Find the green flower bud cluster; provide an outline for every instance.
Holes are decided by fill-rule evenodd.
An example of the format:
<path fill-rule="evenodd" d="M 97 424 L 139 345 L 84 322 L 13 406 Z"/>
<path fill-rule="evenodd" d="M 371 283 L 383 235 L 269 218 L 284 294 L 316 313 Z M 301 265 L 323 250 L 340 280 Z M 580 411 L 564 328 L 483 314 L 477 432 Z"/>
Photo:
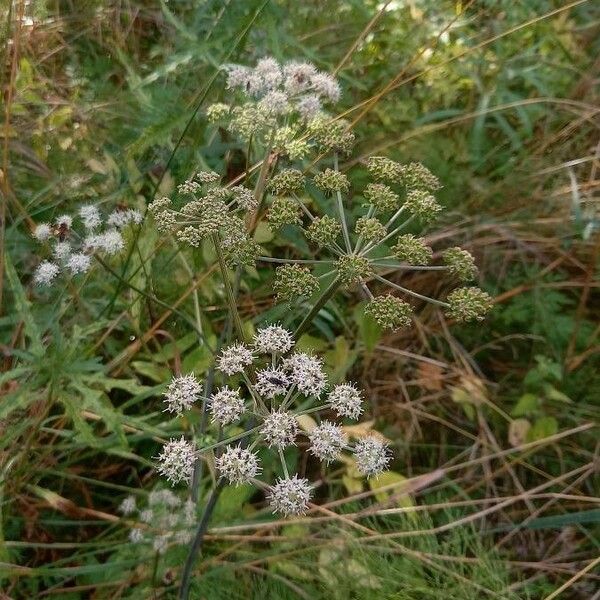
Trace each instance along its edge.
<path fill-rule="evenodd" d="M 350 154 L 355 141 L 355 137 L 353 132 L 349 130 L 349 123 L 344 120 L 332 120 L 322 116 L 316 118 L 309 122 L 307 127 L 310 136 L 313 138 L 321 152 L 338 152 L 344 154 Z"/>
<path fill-rule="evenodd" d="M 381 212 L 389 212 L 398 208 L 399 208 L 400 204 L 399 196 L 387 185 L 380 183 L 371 183 L 366 186 L 363 194 L 368 203 L 372 205 L 376 209 Z"/>
<path fill-rule="evenodd" d="M 365 308 L 365 314 L 371 317 L 384 329 L 399 329 L 409 327 L 412 321 L 411 317 L 413 313 L 412 308 L 408 303 L 392 295 L 386 295 L 377 297 L 370 301 Z"/>
<path fill-rule="evenodd" d="M 346 194 L 349 190 L 350 185 L 347 176 L 339 172 L 329 168 L 322 172 L 315 175 L 314 182 L 319 188 L 327 194 L 332 194 L 338 191 Z"/>
<path fill-rule="evenodd" d="M 426 167 L 422 164 L 417 162 L 413 162 L 402 166 L 402 177 L 403 183 L 407 189 L 421 189 L 431 191 L 435 191 L 440 189 L 441 185 L 438 178 Z"/>
<path fill-rule="evenodd" d="M 486 292 L 475 287 L 464 287 L 455 290 L 448 295 L 447 300 L 450 305 L 447 311 L 448 315 L 455 320 L 463 322 L 476 321 L 482 321 L 492 307 L 492 299 Z"/>
<path fill-rule="evenodd" d="M 278 300 L 285 301 L 293 301 L 300 297 L 310 297 L 319 287 L 318 281 L 316 277 L 312 275 L 309 269 L 297 264 L 291 264 L 277 267 L 275 276 L 274 287 Z"/>
<path fill-rule="evenodd" d="M 211 105 L 207 108 L 206 113 L 207 118 L 210 123 L 214 123 L 225 120 L 229 117 L 230 108 L 227 104 L 221 103 L 216 103 Z"/>
<path fill-rule="evenodd" d="M 355 226 L 355 231 L 357 235 L 362 236 L 362 238 L 369 242 L 378 242 L 384 238 L 387 232 L 385 227 L 377 218 L 364 216 L 358 219 Z"/>
<path fill-rule="evenodd" d="M 392 183 L 402 183 L 403 179 L 402 177 L 403 173 L 402 166 L 397 162 L 385 157 L 377 156 L 373 156 L 368 159 L 367 168 L 373 177 L 378 181 L 386 181 Z"/>
<path fill-rule="evenodd" d="M 341 232 L 341 226 L 336 219 L 328 215 L 321 217 L 315 218 L 305 231 L 307 238 L 311 241 L 322 246 L 328 245 L 334 242 Z"/>
<path fill-rule="evenodd" d="M 257 258 L 260 255 L 261 249 L 254 239 L 249 237 L 243 220 L 238 217 L 233 217 L 228 225 L 221 233 L 221 246 L 224 253 L 226 262 L 230 267 L 241 266 L 254 266 Z"/>
<path fill-rule="evenodd" d="M 148 205 L 148 211 L 152 214 L 158 230 L 162 233 L 169 233 L 173 231 L 177 223 L 176 217 L 173 211 L 171 210 L 172 202 L 168 197 L 163 197 L 161 198 L 157 198 Z"/>
<path fill-rule="evenodd" d="M 252 211 L 256 209 L 258 204 L 254 194 L 251 190 L 243 186 L 234 186 L 229 189 L 232 198 L 240 209 L 248 211 Z"/>
<path fill-rule="evenodd" d="M 352 255 L 341 255 L 336 264 L 336 268 L 338 277 L 341 282 L 346 285 L 359 282 L 373 274 L 373 270 L 368 258 L 352 254 Z"/>
<path fill-rule="evenodd" d="M 391 248 L 394 255 L 399 261 L 404 262 L 410 265 L 427 265 L 431 261 L 433 254 L 432 249 L 428 246 L 422 238 L 418 238 L 412 234 L 406 234 L 398 237 L 397 243 Z"/>
<path fill-rule="evenodd" d="M 275 197 L 267 215 L 270 227 L 274 230 L 276 230 L 287 224 L 303 224 L 300 218 L 301 212 L 298 202 L 292 198 L 286 197 Z"/>
<path fill-rule="evenodd" d="M 433 195 L 424 190 L 412 190 L 407 193 L 405 202 L 405 206 L 412 214 L 416 216 L 425 223 L 433 221 L 441 211 L 442 209 Z"/>
<path fill-rule="evenodd" d="M 281 171 L 271 179 L 268 185 L 269 190 L 275 195 L 289 195 L 300 192 L 304 189 L 305 181 L 304 175 L 297 169 L 285 169 Z"/>
<path fill-rule="evenodd" d="M 200 171 L 196 173 L 195 177 L 200 183 L 205 184 L 210 184 L 215 183 L 219 181 L 221 177 L 219 174 L 214 171 Z"/>
<path fill-rule="evenodd" d="M 462 281 L 466 282 L 471 280 L 477 275 L 477 269 L 474 258 L 469 252 L 459 247 L 452 247 L 443 252 L 443 261 L 449 268 L 449 272 L 456 276 Z"/>
<path fill-rule="evenodd" d="M 242 140 L 247 141 L 252 137 L 260 134 L 274 127 L 276 123 L 275 119 L 264 112 L 255 103 L 246 103 L 244 106 L 233 108 L 231 112 L 231 120 L 229 126 L 230 131 L 238 135 Z"/>
<path fill-rule="evenodd" d="M 300 128 L 296 125 L 278 128 L 275 132 L 273 143 L 273 147 L 282 155 L 288 156 L 292 160 L 299 160 L 305 157 L 309 153 L 310 149 L 309 143 L 305 140 L 298 137 Z"/>

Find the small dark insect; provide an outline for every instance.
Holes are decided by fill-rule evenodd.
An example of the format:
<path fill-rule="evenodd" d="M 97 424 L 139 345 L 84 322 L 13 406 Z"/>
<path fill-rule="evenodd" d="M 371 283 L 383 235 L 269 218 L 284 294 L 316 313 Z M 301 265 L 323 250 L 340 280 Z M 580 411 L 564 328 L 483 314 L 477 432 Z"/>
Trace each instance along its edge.
<path fill-rule="evenodd" d="M 54 234 L 58 236 L 59 240 L 59 241 L 64 242 L 67 237 L 69 232 L 69 227 L 64 223 L 62 223 L 55 229 Z"/>
<path fill-rule="evenodd" d="M 274 375 L 271 375 L 267 377 L 267 378 L 269 382 L 270 383 L 277 386 L 286 386 L 287 382 L 279 377 L 278 377 Z"/>

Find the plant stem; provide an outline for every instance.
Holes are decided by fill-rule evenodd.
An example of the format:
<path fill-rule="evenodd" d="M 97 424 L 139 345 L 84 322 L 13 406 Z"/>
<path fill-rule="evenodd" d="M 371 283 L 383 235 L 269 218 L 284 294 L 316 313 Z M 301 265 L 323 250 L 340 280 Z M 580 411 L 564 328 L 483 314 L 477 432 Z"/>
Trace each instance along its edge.
<path fill-rule="evenodd" d="M 338 189 L 336 192 L 337 204 L 340 220 L 342 227 L 343 235 L 346 247 L 348 254 L 352 254 L 352 250 L 349 235 L 341 193 Z M 334 156 L 334 168 L 337 173 L 339 170 L 337 153 Z"/>
<path fill-rule="evenodd" d="M 245 336 L 242 324 L 237 307 L 236 299 L 231 284 L 228 271 L 221 248 L 221 241 L 218 234 L 213 234 L 213 242 L 217 255 L 223 282 L 225 288 L 227 301 L 230 312 L 233 317 L 234 324 L 238 337 L 242 343 L 245 339 Z"/>
<path fill-rule="evenodd" d="M 447 308 L 451 305 L 446 302 L 435 299 L 429 297 L 418 293 L 394 283 L 378 275 L 374 275 L 374 278 L 381 282 L 386 284 L 397 290 L 430 303 Z"/>
<path fill-rule="evenodd" d="M 306 330 L 320 310 L 335 293 L 341 284 L 338 278 L 336 277 L 313 306 L 309 313 L 304 318 L 294 333 L 294 337 L 297 341 Z"/>
<path fill-rule="evenodd" d="M 201 520 L 198 525 L 192 545 L 189 552 L 183 569 L 180 588 L 178 596 L 179 600 L 188 600 L 192 571 L 198 555 L 202 547 L 206 531 L 213 511 L 219 496 L 224 486 L 224 480 L 220 479 L 216 486 L 214 487 L 208 500 Z"/>

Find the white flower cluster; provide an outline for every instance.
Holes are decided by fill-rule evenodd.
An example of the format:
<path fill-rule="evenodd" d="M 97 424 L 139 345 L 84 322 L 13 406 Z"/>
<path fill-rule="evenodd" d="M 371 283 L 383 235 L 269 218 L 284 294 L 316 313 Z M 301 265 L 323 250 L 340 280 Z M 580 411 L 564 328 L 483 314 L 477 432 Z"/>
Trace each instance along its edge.
<path fill-rule="evenodd" d="M 174 377 L 169 385 L 165 394 L 165 399 L 166 406 L 165 411 L 177 413 L 179 415 L 185 411 L 190 409 L 195 402 L 201 397 L 202 391 L 202 387 L 193 374 Z"/>
<path fill-rule="evenodd" d="M 251 443 L 239 442 L 215 451 L 215 464 L 218 474 L 230 484 L 237 485 L 252 483 L 262 471 L 255 448 L 260 444 L 275 451 L 280 457 L 285 476 L 269 489 L 268 498 L 273 511 L 287 516 L 306 512 L 310 498 L 311 486 L 307 480 L 295 475 L 289 477 L 282 451 L 296 444 L 300 435 L 307 437 L 309 453 L 327 464 L 339 459 L 344 450 L 353 451 L 358 470 L 368 477 L 375 476 L 385 469 L 390 459 L 390 453 L 386 445 L 374 437 L 361 439 L 352 447 L 342 426 L 326 419 L 306 433 L 301 432 L 299 419 L 301 415 L 328 410 L 340 417 L 357 419 L 363 411 L 362 393 L 351 383 L 341 383 L 326 393 L 327 379 L 321 359 L 304 352 L 293 351 L 294 339 L 290 332 L 278 325 L 269 325 L 258 330 L 251 346 L 237 342 L 223 349 L 216 360 L 217 370 L 228 376 L 234 376 L 243 388 L 224 386 L 216 390 L 207 401 L 213 421 L 222 426 L 235 425 L 239 427 L 244 416 L 251 422 L 258 420 L 258 425 L 250 428 L 257 435 Z M 159 471 L 173 483 L 189 481 L 197 455 L 203 451 L 183 438 L 167 443 L 159 457 Z M 181 377 L 173 380 L 166 396 L 168 410 L 179 412 L 193 403 L 192 395 L 200 395 L 200 384 L 186 380 L 184 385 Z M 237 435 L 237 441 L 252 434 Z"/>
<path fill-rule="evenodd" d="M 83 226 L 83 231 L 73 231 L 75 219 L 70 215 L 60 215 L 53 224 L 43 223 L 37 225 L 32 234 L 37 241 L 44 244 L 49 244 L 53 260 L 43 260 L 35 270 L 33 278 L 36 285 L 45 286 L 52 284 L 61 271 L 73 276 L 88 272 L 91 266 L 91 255 L 95 252 L 111 256 L 121 252 L 125 246 L 121 230 L 130 224 L 139 224 L 142 219 L 141 212 L 131 209 L 119 209 L 110 214 L 105 223 L 97 205 L 86 205 L 79 208 L 78 219 Z"/>
<path fill-rule="evenodd" d="M 154 551 L 160 554 L 164 554 L 170 545 L 187 545 L 193 537 L 192 527 L 195 522 L 195 504 L 189 499 L 183 502 L 168 489 L 149 492 L 146 508 L 142 510 L 138 506 L 134 496 L 128 496 L 122 502 L 119 509 L 123 517 L 137 518 L 140 522 L 148 525 L 148 527 L 132 527 L 129 536 L 131 543 L 142 543 L 151 544 Z"/>
<path fill-rule="evenodd" d="M 280 116 L 296 111 L 305 119 L 311 119 L 322 113 L 322 103 L 337 103 L 341 96 L 341 89 L 335 78 L 328 74 L 320 71 L 312 63 L 291 61 L 282 65 L 272 58 L 268 57 L 259 60 L 254 68 L 238 65 L 228 65 L 224 67 L 227 72 L 227 88 L 240 90 L 251 98 L 258 100 L 258 108 L 265 114 Z"/>

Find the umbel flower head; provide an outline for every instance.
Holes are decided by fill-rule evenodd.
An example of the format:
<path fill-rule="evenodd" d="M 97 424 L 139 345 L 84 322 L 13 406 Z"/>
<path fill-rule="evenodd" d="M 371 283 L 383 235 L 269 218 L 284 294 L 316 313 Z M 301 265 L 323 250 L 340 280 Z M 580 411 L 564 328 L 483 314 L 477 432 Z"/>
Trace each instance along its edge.
<path fill-rule="evenodd" d="M 367 437 L 358 441 L 355 447 L 355 456 L 357 468 L 360 472 L 368 477 L 376 476 L 386 468 L 390 460 L 389 450 L 384 442 L 374 437 Z"/>
<path fill-rule="evenodd" d="M 222 437 L 235 440 L 236 444 L 218 443 L 196 450 L 194 443 L 183 438 L 169 440 L 159 457 L 159 470 L 172 484 L 189 481 L 196 458 L 204 452 L 214 454 L 217 475 L 229 484 L 236 485 L 255 483 L 261 472 L 258 449 L 263 453 L 272 453 L 281 464 L 282 476 L 269 489 L 267 496 L 273 511 L 284 516 L 303 514 L 307 509 L 312 487 L 308 480 L 296 474 L 290 474 L 283 452 L 291 446 L 298 446 L 298 452 L 307 451 L 309 455 L 326 464 L 340 459 L 345 452 L 356 453 L 357 465 L 361 460 L 370 466 L 364 473 L 374 477 L 389 460 L 389 451 L 382 445 L 378 455 L 373 449 L 369 453 L 359 444 L 352 448 L 341 425 L 333 421 L 335 417 L 357 419 L 363 411 L 363 395 L 352 383 L 341 383 L 334 386 L 324 400 L 320 399 L 327 391 L 327 377 L 320 357 L 300 351 L 294 351 L 295 342 L 291 333 L 280 325 L 272 324 L 258 328 L 253 345 L 253 351 L 245 356 L 251 362 L 243 364 L 243 374 L 240 379 L 236 366 L 231 375 L 240 386 L 236 388 L 225 385 L 217 389 L 208 400 L 208 407 L 213 421 L 223 428 Z M 301 415 L 312 414 L 320 420 L 315 427 L 306 431 L 300 428 Z M 317 414 L 326 409 L 329 418 L 321 420 Z"/>
<path fill-rule="evenodd" d="M 202 387 L 193 374 L 174 377 L 169 385 L 165 394 L 164 400 L 166 404 L 165 411 L 173 412 L 180 414 L 190 409 L 195 402 L 201 397 L 202 391 Z"/>

